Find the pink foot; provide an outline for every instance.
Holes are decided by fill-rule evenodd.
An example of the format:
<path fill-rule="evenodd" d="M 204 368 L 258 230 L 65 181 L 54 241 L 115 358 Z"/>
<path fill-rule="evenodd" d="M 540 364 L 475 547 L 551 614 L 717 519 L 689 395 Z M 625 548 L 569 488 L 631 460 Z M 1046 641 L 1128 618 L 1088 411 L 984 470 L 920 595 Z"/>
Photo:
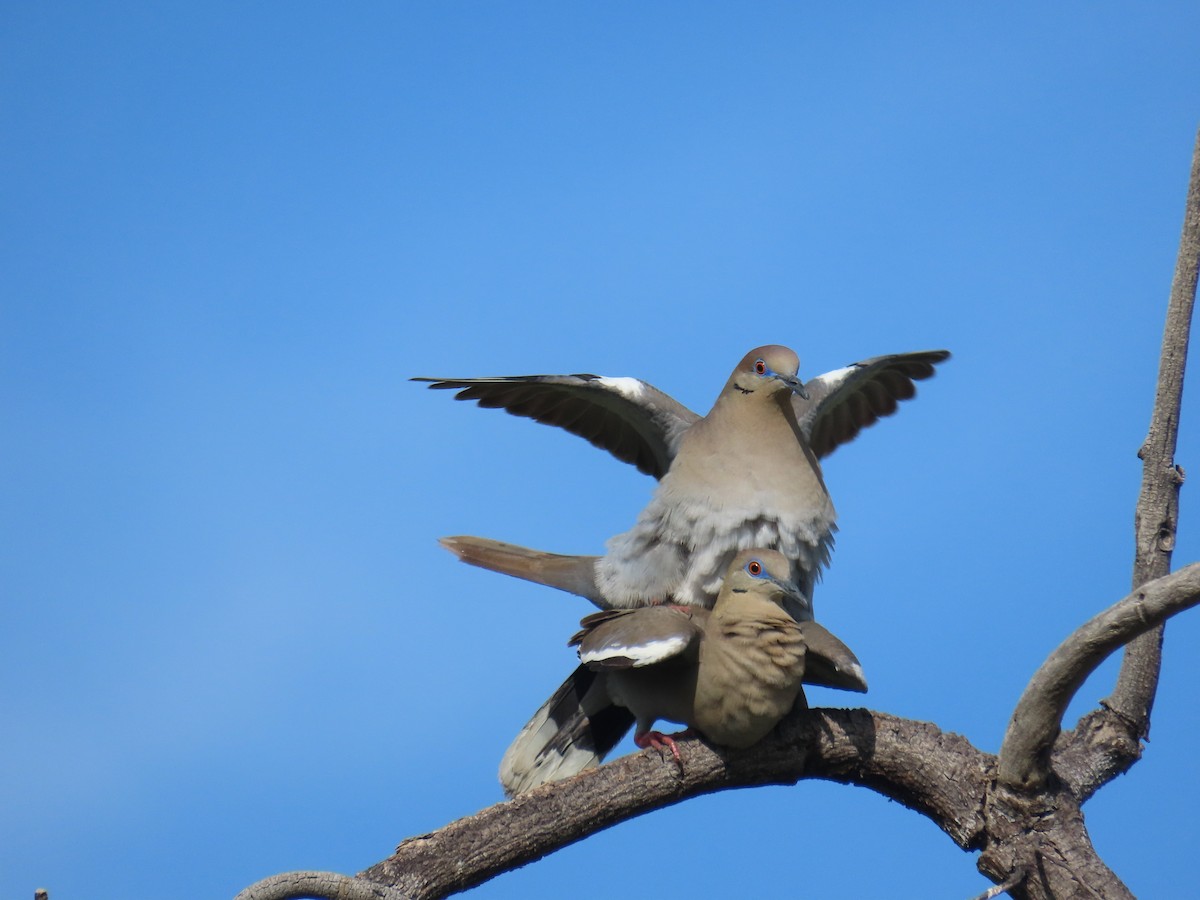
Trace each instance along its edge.
<path fill-rule="evenodd" d="M 642 749 L 652 747 L 662 752 L 664 747 L 669 749 L 682 773 L 683 769 L 683 762 L 676 743 L 675 738 L 683 739 L 694 735 L 690 728 L 670 736 L 657 731 L 650 731 L 643 734 L 635 734 L 634 739 L 635 745 Z"/>

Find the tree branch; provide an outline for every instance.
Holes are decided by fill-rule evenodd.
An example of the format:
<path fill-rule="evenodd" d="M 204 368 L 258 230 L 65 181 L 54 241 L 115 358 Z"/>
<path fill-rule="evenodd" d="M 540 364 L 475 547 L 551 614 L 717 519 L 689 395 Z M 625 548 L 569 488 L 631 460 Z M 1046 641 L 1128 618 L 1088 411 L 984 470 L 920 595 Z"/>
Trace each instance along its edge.
<path fill-rule="evenodd" d="M 1064 782 L 1069 792 L 1083 804 L 1101 787 L 1116 777 L 1128 771 L 1141 756 L 1142 745 L 1138 733 L 1132 723 L 1112 710 L 1102 706 L 1084 715 L 1072 730 L 1063 733 L 1055 743 L 1052 761 L 1053 772 Z"/>
<path fill-rule="evenodd" d="M 1143 461 L 1143 480 L 1135 515 L 1135 559 L 1133 589 L 1169 572 L 1178 520 L 1179 492 L 1184 475 L 1174 462 L 1191 319 L 1200 267 L 1200 132 L 1195 145 L 1177 262 L 1172 284 L 1163 339 L 1155 401 L 1148 435 L 1138 455 Z M 1146 737 L 1161 665 L 1162 628 L 1141 637 L 1127 647 L 1116 687 L 1104 704 L 1133 723 L 1139 737 Z"/>
<path fill-rule="evenodd" d="M 301 898 L 319 897 L 323 900 L 411 900 L 405 894 L 391 887 L 331 872 L 309 871 L 297 871 L 272 876 L 247 887 L 237 894 L 234 900 L 297 900 Z"/>
<path fill-rule="evenodd" d="M 403 841 L 394 855 L 360 874 L 359 878 L 399 888 L 416 900 L 432 900 L 466 889 L 626 819 L 702 794 L 731 788 L 770 784 L 792 784 L 802 778 L 821 778 L 868 787 L 927 815 L 964 848 L 977 846 L 983 826 L 985 787 L 993 773 L 991 759 L 959 736 L 942 732 L 932 725 L 863 710 L 815 709 L 795 712 L 769 738 L 747 751 L 716 749 L 695 738 L 679 741 L 684 772 L 654 751 L 644 751 L 561 782 L 552 783 L 452 823 L 435 832 Z"/>
<path fill-rule="evenodd" d="M 1035 792 L 1014 792 L 999 784 L 989 795 L 987 807 L 987 843 L 978 860 L 978 870 L 998 883 L 1009 883 L 1017 872 L 1025 876 L 1008 890 L 1016 900 L 1132 900 L 1132 893 L 1100 858 L 1087 832 L 1079 803 L 1061 787 Z"/>
<path fill-rule="evenodd" d="M 1029 682 L 1011 718 L 999 755 L 999 781 L 1006 786 L 1018 790 L 1032 790 L 1041 786 L 1049 775 L 1050 752 L 1059 733 L 1061 720 L 1068 704 L 1087 676 L 1116 649 L 1163 622 L 1169 617 L 1200 602 L 1200 563 L 1196 563 L 1149 583 L 1081 626 L 1054 651 Z"/>

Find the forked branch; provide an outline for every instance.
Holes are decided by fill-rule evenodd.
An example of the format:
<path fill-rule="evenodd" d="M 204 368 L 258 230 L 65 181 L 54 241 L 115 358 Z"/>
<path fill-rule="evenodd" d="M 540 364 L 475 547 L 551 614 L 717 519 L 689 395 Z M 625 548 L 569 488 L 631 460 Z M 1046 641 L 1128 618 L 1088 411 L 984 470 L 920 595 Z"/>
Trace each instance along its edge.
<path fill-rule="evenodd" d="M 1058 735 L 1063 714 L 1077 690 L 1096 667 L 1114 651 L 1177 613 L 1200 603 L 1200 562 L 1144 586 L 1081 626 L 1056 649 L 1030 680 L 1012 716 L 999 754 L 999 781 L 1006 786 L 1018 790 L 1032 790 L 1040 787 L 1049 772 L 1050 752 Z"/>

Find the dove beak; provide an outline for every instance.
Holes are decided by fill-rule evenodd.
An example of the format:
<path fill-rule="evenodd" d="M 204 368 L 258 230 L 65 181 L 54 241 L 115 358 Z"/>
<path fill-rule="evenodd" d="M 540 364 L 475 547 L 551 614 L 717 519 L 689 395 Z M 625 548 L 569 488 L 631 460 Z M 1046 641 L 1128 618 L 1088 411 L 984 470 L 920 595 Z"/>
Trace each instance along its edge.
<path fill-rule="evenodd" d="M 785 384 L 791 390 L 805 400 L 809 399 L 809 394 L 798 377 L 775 373 L 774 377 Z"/>

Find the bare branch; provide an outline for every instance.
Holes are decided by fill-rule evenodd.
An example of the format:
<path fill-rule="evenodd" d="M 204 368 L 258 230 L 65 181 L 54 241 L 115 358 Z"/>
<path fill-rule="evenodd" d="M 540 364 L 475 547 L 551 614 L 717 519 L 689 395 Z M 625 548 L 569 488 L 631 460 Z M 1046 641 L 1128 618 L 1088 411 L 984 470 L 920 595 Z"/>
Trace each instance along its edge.
<path fill-rule="evenodd" d="M 1015 789 L 1033 790 L 1043 784 L 1049 772 L 1050 752 L 1059 733 L 1062 716 L 1075 693 L 1086 678 L 1114 650 L 1161 623 L 1171 616 L 1200 602 L 1200 563 L 1195 563 L 1177 572 L 1151 582 L 1084 624 L 1056 649 L 1034 675 L 1017 705 L 1007 730 L 999 756 L 999 778 L 1001 783 Z"/>
<path fill-rule="evenodd" d="M 297 871 L 272 876 L 247 887 L 237 894 L 234 900 L 297 900 L 301 898 L 320 898 L 324 900 L 411 900 L 405 894 L 391 887 L 331 872 L 311 871 Z"/>
<path fill-rule="evenodd" d="M 1198 132 L 1193 158 L 1181 238 L 1164 331 L 1155 401 L 1148 435 L 1138 455 L 1143 459 L 1143 480 L 1135 515 L 1136 552 L 1133 579 L 1134 588 L 1169 572 L 1178 520 L 1179 491 L 1184 475 L 1174 462 L 1190 328 L 1200 265 L 1200 136 Z M 1127 648 L 1114 693 L 1104 703 L 1134 724 L 1139 737 L 1146 737 L 1161 665 L 1162 628 L 1141 636 Z"/>
<path fill-rule="evenodd" d="M 452 823 L 435 832 L 403 841 L 393 856 L 360 874 L 360 878 L 400 888 L 417 900 L 431 900 L 466 889 L 626 819 L 702 794 L 730 788 L 769 784 L 791 784 L 802 778 L 821 778 L 867 786 L 927 815 L 962 847 L 974 847 L 980 839 L 985 788 L 993 773 L 991 759 L 959 736 L 940 732 L 935 726 L 863 710 L 812 709 L 793 713 L 774 734 L 747 751 L 717 750 L 694 738 L 680 741 L 684 772 L 654 751 L 644 751 L 568 780 L 545 786 Z"/>

